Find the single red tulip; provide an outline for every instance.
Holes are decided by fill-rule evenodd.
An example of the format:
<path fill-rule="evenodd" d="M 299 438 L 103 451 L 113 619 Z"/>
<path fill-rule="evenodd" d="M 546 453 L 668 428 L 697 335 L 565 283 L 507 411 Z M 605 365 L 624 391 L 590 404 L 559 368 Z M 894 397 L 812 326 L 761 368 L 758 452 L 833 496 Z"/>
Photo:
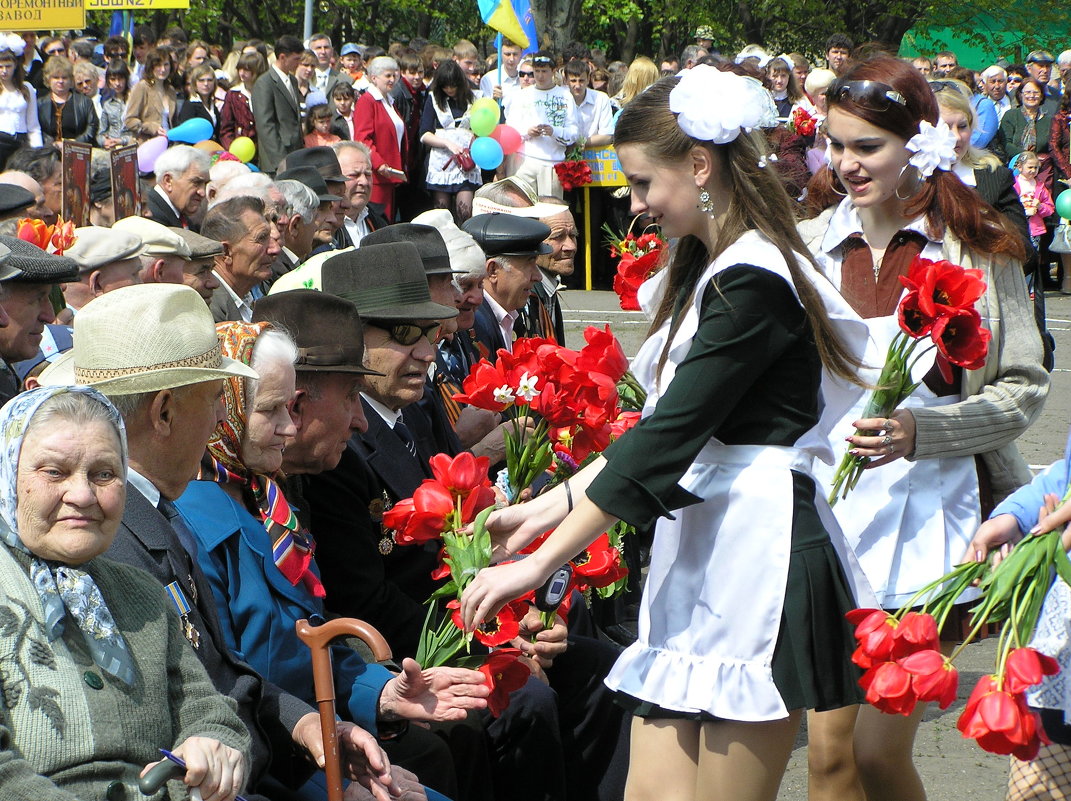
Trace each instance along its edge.
<path fill-rule="evenodd" d="M 912 688 L 912 676 L 897 663 L 889 661 L 878 664 L 864 672 L 859 684 L 866 692 L 866 701 L 884 713 L 908 715 L 914 710 L 917 698 Z"/>
<path fill-rule="evenodd" d="M 1014 649 L 1010 652 L 1005 663 L 1005 675 L 1007 689 L 1013 693 L 1020 693 L 1041 682 L 1045 676 L 1058 674 L 1060 668 L 1056 660 L 1031 648 L 1025 647 Z"/>
<path fill-rule="evenodd" d="M 937 650 L 931 649 L 917 651 L 900 660 L 901 667 L 912 676 L 912 688 L 920 702 L 937 702 L 941 709 L 945 709 L 956 700 L 958 685 L 958 673 L 950 661 Z"/>
<path fill-rule="evenodd" d="M 896 618 L 883 610 L 857 609 L 847 613 L 846 618 L 856 627 L 855 636 L 860 646 L 861 651 L 875 663 L 889 661 L 893 656 L 896 629 L 899 624 Z"/>
<path fill-rule="evenodd" d="M 532 674 L 529 668 L 519 661 L 522 652 L 514 648 L 501 648 L 493 651 L 478 669 L 485 675 L 485 684 L 492 690 L 488 700 L 488 708 L 493 716 L 497 718 L 508 706 L 510 693 L 524 685 Z"/>
<path fill-rule="evenodd" d="M 935 619 L 927 613 L 917 613 L 912 611 L 906 613 L 894 631 L 894 656 L 898 658 L 920 650 L 939 650 L 939 635 Z"/>
<path fill-rule="evenodd" d="M 980 369 L 985 363 L 992 332 L 982 326 L 979 313 L 973 308 L 954 310 L 941 317 L 935 322 L 931 332 L 931 338 L 937 346 L 939 353 L 950 363 L 972 370 Z"/>

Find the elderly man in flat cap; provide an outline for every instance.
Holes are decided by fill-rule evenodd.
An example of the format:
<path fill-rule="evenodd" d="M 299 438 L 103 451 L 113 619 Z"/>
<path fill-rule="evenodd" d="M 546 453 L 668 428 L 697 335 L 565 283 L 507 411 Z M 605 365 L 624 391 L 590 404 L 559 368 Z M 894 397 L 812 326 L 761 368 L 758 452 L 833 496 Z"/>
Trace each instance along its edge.
<path fill-rule="evenodd" d="M 543 241 L 552 233 L 550 227 L 540 221 L 510 214 L 484 214 L 472 217 L 461 227 L 475 239 L 487 257 L 487 276 L 484 282 L 484 303 L 477 309 L 474 329 L 481 355 L 495 362 L 499 348 L 512 352 L 513 341 L 519 332 L 514 332 L 514 326 L 533 293 L 535 287 L 543 278 L 536 259 L 550 253 L 552 248 Z"/>
<path fill-rule="evenodd" d="M 183 265 L 190 256 L 190 250 L 184 239 L 169 228 L 153 220 L 140 217 L 128 217 L 114 223 L 112 230 L 134 235 L 141 240 L 142 246 L 138 254 L 141 263 L 140 278 L 142 283 L 183 283 Z"/>
<path fill-rule="evenodd" d="M 77 281 L 63 285 L 66 308 L 57 315 L 56 321 L 68 325 L 81 308 L 96 297 L 124 286 L 141 283 L 141 262 L 140 255 L 143 245 L 140 237 L 128 231 L 87 226 L 75 229 L 75 243 L 64 253 L 77 263 L 79 271 Z"/>
<path fill-rule="evenodd" d="M 0 371 L 0 404 L 5 403 L 20 391 L 18 379 L 11 367 L 14 363 L 33 357 L 39 349 L 45 324 L 52 323 L 56 315 L 49 297 L 53 287 L 75 279 L 78 273 L 78 265 L 68 257 L 49 254 L 24 240 L 0 235 L 0 245 L 8 251 L 0 263 L 0 356 L 3 360 L 3 367 Z"/>
<path fill-rule="evenodd" d="M 186 229 L 171 227 L 170 229 L 185 241 L 190 250 L 190 258 L 184 262 L 182 282 L 197 291 L 206 302 L 210 302 L 215 291 L 221 285 L 214 271 L 216 257 L 223 253 L 223 244 L 218 241 Z"/>

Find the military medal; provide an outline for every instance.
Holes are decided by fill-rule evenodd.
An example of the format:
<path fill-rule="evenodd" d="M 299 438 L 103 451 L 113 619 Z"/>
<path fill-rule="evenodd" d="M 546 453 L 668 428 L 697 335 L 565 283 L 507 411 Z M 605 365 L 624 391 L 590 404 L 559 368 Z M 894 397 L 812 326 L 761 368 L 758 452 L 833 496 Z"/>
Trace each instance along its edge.
<path fill-rule="evenodd" d="M 165 589 L 179 616 L 183 634 L 194 648 L 198 650 L 200 643 L 200 633 L 191 621 L 190 615 L 192 608 L 178 582 L 174 581 L 167 585 Z"/>

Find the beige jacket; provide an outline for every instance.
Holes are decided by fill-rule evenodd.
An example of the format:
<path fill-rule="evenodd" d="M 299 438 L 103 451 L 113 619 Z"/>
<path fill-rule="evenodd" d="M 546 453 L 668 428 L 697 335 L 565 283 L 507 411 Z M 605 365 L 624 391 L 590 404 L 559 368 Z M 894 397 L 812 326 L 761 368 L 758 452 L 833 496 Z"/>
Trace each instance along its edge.
<path fill-rule="evenodd" d="M 916 444 L 911 460 L 949 456 L 979 455 L 987 466 L 995 503 L 1031 480 L 1031 474 L 1014 442 L 1039 415 L 1049 388 L 1049 377 L 1042 365 L 1043 349 L 1021 267 L 1009 259 L 972 251 L 948 230 L 942 244 L 941 258 L 964 267 L 982 269 L 988 288 L 976 304 L 983 323 L 992 333 L 988 356 L 981 370 L 962 370 L 961 402 L 944 406 L 911 409 L 916 425 Z M 816 218 L 800 223 L 799 230 L 809 249 L 817 256 L 833 210 L 828 209 Z"/>

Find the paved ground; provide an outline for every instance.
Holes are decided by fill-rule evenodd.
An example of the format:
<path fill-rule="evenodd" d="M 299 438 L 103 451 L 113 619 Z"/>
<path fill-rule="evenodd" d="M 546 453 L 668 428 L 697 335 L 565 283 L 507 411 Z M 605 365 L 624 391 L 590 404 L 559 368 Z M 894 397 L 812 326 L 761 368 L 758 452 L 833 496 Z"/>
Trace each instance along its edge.
<path fill-rule="evenodd" d="M 960 699 L 944 713 L 934 708 L 927 714 L 916 743 L 916 763 L 921 773 L 931 801 L 1003 801 L 1008 759 L 985 753 L 970 741 L 965 741 L 954 727 L 967 696 L 979 677 L 992 669 L 995 643 L 987 641 L 969 647 L 957 662 L 960 669 Z M 1046 406 L 1037 421 L 1020 439 L 1020 448 L 1029 463 L 1036 467 L 1047 465 L 1062 455 L 1071 415 L 1071 297 L 1050 293 L 1047 298 L 1049 327 L 1057 340 L 1056 365 Z M 582 344 L 581 332 L 586 325 L 602 325 L 608 321 L 629 354 L 633 355 L 646 334 L 646 322 L 640 313 L 619 311 L 616 295 L 609 292 L 569 291 L 562 296 L 569 342 L 574 347 Z M 779 801 L 802 801 L 806 800 L 806 734 L 802 731 L 779 795 Z"/>

